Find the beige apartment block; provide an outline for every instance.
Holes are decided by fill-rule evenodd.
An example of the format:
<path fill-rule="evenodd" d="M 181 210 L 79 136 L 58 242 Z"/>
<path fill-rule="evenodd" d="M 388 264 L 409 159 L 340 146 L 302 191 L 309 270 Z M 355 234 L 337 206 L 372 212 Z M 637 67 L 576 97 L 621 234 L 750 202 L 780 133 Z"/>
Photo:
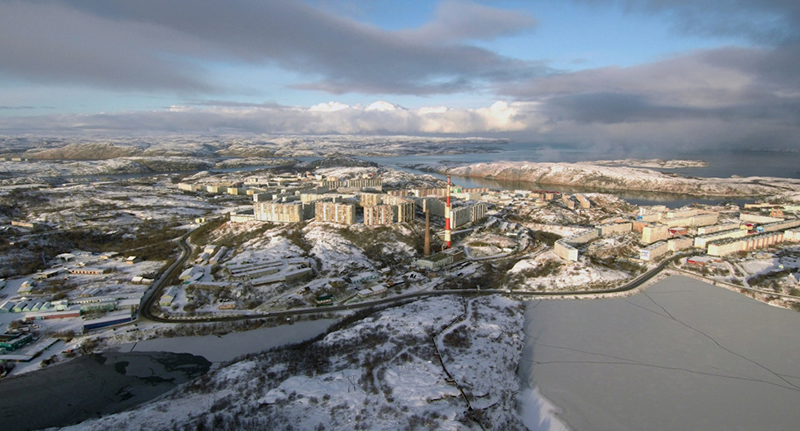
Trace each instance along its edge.
<path fill-rule="evenodd" d="M 254 214 L 256 220 L 263 221 L 286 223 L 299 222 L 303 221 L 303 206 L 299 203 L 283 203 L 261 202 L 254 202 Z"/>
<path fill-rule="evenodd" d="M 659 241 L 668 239 L 669 235 L 669 226 L 662 224 L 652 225 L 644 226 L 642 232 L 642 237 L 641 242 L 645 244 L 650 244 Z"/>
<path fill-rule="evenodd" d="M 393 207 L 390 205 L 372 205 L 364 208 L 364 224 L 369 226 L 376 225 L 391 225 L 393 222 Z"/>
<path fill-rule="evenodd" d="M 708 249 L 707 253 L 712 256 L 723 256 L 735 253 L 741 251 L 749 251 L 764 248 L 784 241 L 784 232 L 772 232 L 755 235 L 751 235 L 743 238 L 734 238 L 715 241 L 708 244 Z"/>
<path fill-rule="evenodd" d="M 744 237 L 747 233 L 744 229 L 739 229 L 733 230 L 723 231 L 707 235 L 700 236 L 694 237 L 694 248 L 705 248 L 710 242 L 724 239 L 735 238 L 739 238 Z"/>
<path fill-rule="evenodd" d="M 693 247 L 693 238 L 689 237 L 679 237 L 673 238 L 667 241 L 668 250 L 674 252 L 675 252 L 691 248 Z"/>
<path fill-rule="evenodd" d="M 717 225 L 713 225 L 702 227 L 697 228 L 697 235 L 703 235 L 730 230 L 739 229 L 740 225 L 739 223 L 729 223 L 725 224 Z"/>
<path fill-rule="evenodd" d="M 356 209 L 355 205 L 330 202 L 317 202 L 315 210 L 316 221 L 329 222 L 348 225 L 355 223 L 356 215 Z"/>
<path fill-rule="evenodd" d="M 646 261 L 651 261 L 655 260 L 664 255 L 668 253 L 669 249 L 667 241 L 660 241 L 649 245 L 639 250 L 640 259 Z"/>
<path fill-rule="evenodd" d="M 377 193 L 361 193 L 360 196 L 360 203 L 359 201 L 360 206 L 365 207 L 375 206 L 383 204 L 384 198 L 385 195 Z"/>
<path fill-rule="evenodd" d="M 633 224 L 630 222 L 623 223 L 613 223 L 596 226 L 600 231 L 600 235 L 602 236 L 619 235 L 631 232 Z"/>

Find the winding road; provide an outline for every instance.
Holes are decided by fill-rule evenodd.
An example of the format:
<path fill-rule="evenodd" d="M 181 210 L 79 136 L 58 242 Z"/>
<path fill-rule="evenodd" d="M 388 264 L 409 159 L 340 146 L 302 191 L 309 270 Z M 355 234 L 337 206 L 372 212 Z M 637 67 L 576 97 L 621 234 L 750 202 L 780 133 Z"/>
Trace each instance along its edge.
<path fill-rule="evenodd" d="M 191 254 L 192 249 L 187 242 L 188 237 L 197 229 L 193 229 L 177 239 L 178 245 L 181 249 L 181 256 L 165 271 L 161 275 L 153 284 L 151 288 L 146 292 L 138 312 L 138 319 L 145 318 L 153 321 L 162 322 L 176 322 L 172 319 L 164 319 L 152 314 L 152 307 L 157 298 L 160 298 L 162 290 L 166 281 L 172 279 L 172 276 L 183 267 Z"/>
<path fill-rule="evenodd" d="M 390 304 L 397 304 L 428 296 L 457 295 L 474 296 L 498 294 L 512 295 L 529 298 L 546 297 L 571 297 L 575 298 L 617 293 L 630 291 L 639 287 L 664 270 L 669 264 L 684 255 L 677 255 L 667 260 L 628 283 L 618 288 L 575 291 L 553 291 L 527 292 L 499 289 L 466 290 L 460 289 L 435 290 L 402 294 L 388 298 L 352 304 L 310 308 L 252 314 L 224 316 L 195 316 L 191 318 L 166 318 L 153 313 L 153 304 L 160 295 L 166 281 L 171 279 L 173 274 L 182 267 L 191 254 L 192 248 L 186 241 L 194 230 L 183 235 L 177 239 L 182 255 L 154 282 L 152 287 L 145 296 L 139 309 L 139 318 L 144 318 L 155 322 L 172 323 L 226 322 L 266 318 L 290 318 L 296 316 L 322 314 L 339 311 L 356 310 Z"/>

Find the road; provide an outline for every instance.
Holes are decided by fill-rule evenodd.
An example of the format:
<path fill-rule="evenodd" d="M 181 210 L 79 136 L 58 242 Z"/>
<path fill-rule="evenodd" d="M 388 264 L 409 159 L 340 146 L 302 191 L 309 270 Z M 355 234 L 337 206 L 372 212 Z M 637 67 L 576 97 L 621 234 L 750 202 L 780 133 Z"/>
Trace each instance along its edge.
<path fill-rule="evenodd" d="M 138 311 L 138 319 L 144 318 L 159 322 L 170 322 L 175 321 L 162 318 L 152 315 L 152 307 L 157 298 L 160 298 L 162 290 L 166 281 L 172 278 L 176 271 L 180 270 L 186 262 L 191 254 L 192 249 L 187 242 L 188 237 L 197 229 L 193 229 L 177 239 L 178 245 L 181 249 L 181 256 L 165 271 L 161 275 L 153 284 L 151 288 L 146 292 Z"/>
<path fill-rule="evenodd" d="M 267 318 L 289 318 L 297 316 L 320 314 L 339 311 L 357 310 L 390 304 L 397 304 L 429 296 L 455 295 L 475 296 L 497 294 L 515 295 L 533 299 L 540 297 L 576 297 L 625 292 L 635 289 L 661 272 L 673 261 L 683 256 L 678 255 L 666 260 L 657 266 L 628 283 L 617 288 L 579 291 L 540 291 L 534 292 L 512 291 L 500 289 L 467 290 L 459 289 L 438 290 L 408 293 L 382 299 L 352 304 L 310 308 L 252 314 L 227 316 L 195 316 L 191 318 L 166 318 L 152 314 L 152 306 L 156 299 L 160 297 L 160 293 L 166 280 L 170 279 L 172 274 L 180 269 L 191 254 L 191 248 L 187 243 L 187 239 L 193 230 L 178 238 L 178 243 L 182 251 L 181 257 L 162 274 L 145 297 L 139 310 L 139 316 L 156 322 L 173 323 L 222 322 Z"/>

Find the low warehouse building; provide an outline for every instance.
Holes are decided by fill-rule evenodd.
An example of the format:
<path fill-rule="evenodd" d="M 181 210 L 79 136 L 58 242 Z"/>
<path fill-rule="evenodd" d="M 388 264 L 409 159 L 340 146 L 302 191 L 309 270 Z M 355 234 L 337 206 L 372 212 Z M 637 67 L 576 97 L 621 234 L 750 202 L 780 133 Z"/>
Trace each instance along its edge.
<path fill-rule="evenodd" d="M 159 305 L 166 307 L 170 306 L 178 294 L 178 290 L 176 286 L 171 286 L 161 297 L 159 301 Z"/>
<path fill-rule="evenodd" d="M 100 319 L 87 321 L 87 322 L 83 327 L 83 332 L 85 333 L 89 331 L 132 322 L 136 316 L 128 312 L 108 316 Z"/>
<path fill-rule="evenodd" d="M 434 254 L 426 258 L 420 259 L 415 262 L 416 267 L 424 268 L 433 271 L 435 271 L 456 262 L 463 260 L 464 256 L 463 251 L 452 249 Z"/>
<path fill-rule="evenodd" d="M 14 307 L 14 303 L 9 301 L 7 301 L 0 305 L 0 313 L 8 313 L 12 312 Z"/>
<path fill-rule="evenodd" d="M 29 333 L 27 334 L 0 334 L 0 352 L 4 353 L 13 351 L 17 350 L 30 343 L 33 339 L 33 334 Z"/>

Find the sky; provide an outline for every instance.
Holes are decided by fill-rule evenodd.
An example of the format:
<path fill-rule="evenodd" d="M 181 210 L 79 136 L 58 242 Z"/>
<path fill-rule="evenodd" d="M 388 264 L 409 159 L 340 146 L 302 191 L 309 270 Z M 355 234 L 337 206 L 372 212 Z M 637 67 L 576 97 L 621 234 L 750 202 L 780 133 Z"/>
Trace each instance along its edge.
<path fill-rule="evenodd" d="M 523 142 L 564 143 L 597 147 L 634 146 L 685 149 L 800 149 L 800 3 L 796 0 L 577 0 L 558 2 L 542 0 L 444 1 L 262 0 L 0 0 L 0 135 L 259 134 L 389 134 L 504 137 Z"/>

